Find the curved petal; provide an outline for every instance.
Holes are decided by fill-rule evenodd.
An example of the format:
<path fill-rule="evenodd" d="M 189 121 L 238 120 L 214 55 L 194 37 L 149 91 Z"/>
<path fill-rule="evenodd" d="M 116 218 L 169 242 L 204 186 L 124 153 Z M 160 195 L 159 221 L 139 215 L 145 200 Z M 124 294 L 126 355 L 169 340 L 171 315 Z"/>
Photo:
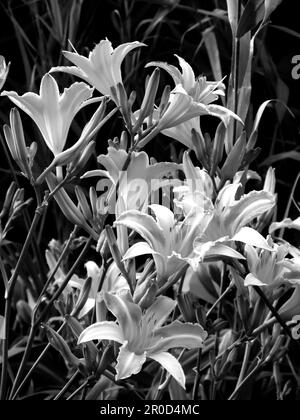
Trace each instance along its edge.
<path fill-rule="evenodd" d="M 246 244 L 270 251 L 274 251 L 274 249 L 269 245 L 267 241 L 260 233 L 253 229 L 249 227 L 243 227 L 231 238 L 229 239 L 236 241 L 242 242 Z"/>
<path fill-rule="evenodd" d="M 121 328 L 123 333 L 124 338 L 130 343 L 138 337 L 139 333 L 139 327 L 142 317 L 142 313 L 140 308 L 138 305 L 131 302 L 124 296 L 119 295 L 115 295 L 111 293 L 105 292 L 104 295 L 104 300 L 107 307 L 110 312 L 116 317 Z"/>
<path fill-rule="evenodd" d="M 182 70 L 182 84 L 185 90 L 188 92 L 194 87 L 195 83 L 195 76 L 194 72 L 192 68 L 184 59 L 179 56 L 175 54 L 179 62 L 180 66 Z"/>
<path fill-rule="evenodd" d="M 174 227 L 175 223 L 174 213 L 166 207 L 161 205 L 155 204 L 149 206 L 154 213 L 157 221 L 161 229 L 163 230 L 165 238 L 169 237 Z"/>
<path fill-rule="evenodd" d="M 165 246 L 165 238 L 162 230 L 156 222 L 153 217 L 149 215 L 136 210 L 131 210 L 123 213 L 114 223 L 114 225 L 122 225 L 127 227 L 135 231 L 140 235 L 150 244 L 154 251 L 164 254 Z"/>
<path fill-rule="evenodd" d="M 146 44 L 138 42 L 139 41 L 135 41 L 133 42 L 125 43 L 120 45 L 113 51 L 112 58 L 112 72 L 115 83 L 121 82 L 123 80 L 119 80 L 119 74 L 121 66 L 122 63 L 126 55 L 131 51 L 136 48 L 146 46 Z"/>
<path fill-rule="evenodd" d="M 149 322 L 155 328 L 160 328 L 167 319 L 171 313 L 175 308 L 177 304 L 174 300 L 165 296 L 159 296 L 154 302 L 147 310 L 144 316 L 144 319 L 147 325 Z"/>
<path fill-rule="evenodd" d="M 104 322 L 99 322 L 91 325 L 84 330 L 80 335 L 78 339 L 78 344 L 79 344 L 93 340 L 112 340 L 117 342 L 121 344 L 124 342 L 124 337 L 121 329 L 119 325 L 114 322 L 106 321 L 102 321 Z"/>
<path fill-rule="evenodd" d="M 150 358 L 158 362 L 179 384 L 179 385 L 185 389 L 185 375 L 181 365 L 178 361 L 174 356 L 167 352 L 160 352 L 162 353 L 157 353 L 149 355 L 147 356 Z"/>
<path fill-rule="evenodd" d="M 174 322 L 166 326 L 156 329 L 154 333 L 154 339 L 157 341 L 153 347 L 147 351 L 154 353 L 166 351 L 172 348 L 185 348 L 190 349 L 197 348 L 201 348 L 208 335 L 204 329 L 198 324 L 187 323 L 183 323 L 179 321 L 174 321 Z"/>
<path fill-rule="evenodd" d="M 117 360 L 116 371 L 117 372 L 116 376 L 116 380 L 124 379 L 129 377 L 140 372 L 142 367 L 146 360 L 146 352 L 142 353 L 143 354 L 138 355 L 128 349 L 127 342 L 126 340 L 120 348 L 119 353 Z"/>
<path fill-rule="evenodd" d="M 250 193 L 243 196 L 240 200 L 236 202 L 227 210 L 228 214 L 226 215 L 224 223 L 230 227 L 232 234 L 236 233 L 239 229 L 248 224 L 254 219 L 269 210 L 272 209 L 275 204 L 275 196 L 265 191 L 251 191 Z"/>
<path fill-rule="evenodd" d="M 182 84 L 183 80 L 182 74 L 180 72 L 178 68 L 172 65 L 170 65 L 164 62 L 159 62 L 155 61 L 153 62 L 147 63 L 146 68 L 153 66 L 158 67 L 164 70 L 169 73 L 169 75 L 173 78 L 175 85 Z"/>
<path fill-rule="evenodd" d="M 251 286 L 257 286 L 261 287 L 263 286 L 267 286 L 267 284 L 262 282 L 256 277 L 251 273 L 249 273 L 246 277 L 244 283 L 244 284 L 246 287 Z"/>

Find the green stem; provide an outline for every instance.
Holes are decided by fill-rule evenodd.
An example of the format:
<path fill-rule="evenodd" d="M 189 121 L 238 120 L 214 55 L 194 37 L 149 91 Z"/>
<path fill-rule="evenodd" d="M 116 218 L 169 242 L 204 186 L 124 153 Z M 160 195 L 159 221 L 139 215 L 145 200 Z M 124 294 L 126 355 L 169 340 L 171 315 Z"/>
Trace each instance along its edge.
<path fill-rule="evenodd" d="M 4 327 L 5 335 L 2 341 L 3 350 L 2 355 L 3 359 L 1 377 L 0 396 L 0 400 L 5 399 L 6 392 L 7 374 L 8 351 L 9 331 L 11 310 L 12 302 L 12 298 L 14 290 L 18 277 L 20 270 L 26 256 L 37 225 L 39 221 L 42 214 L 46 207 L 45 206 L 41 206 L 36 209 L 35 214 L 20 255 L 17 264 L 6 289 L 5 296 L 5 314 Z"/>

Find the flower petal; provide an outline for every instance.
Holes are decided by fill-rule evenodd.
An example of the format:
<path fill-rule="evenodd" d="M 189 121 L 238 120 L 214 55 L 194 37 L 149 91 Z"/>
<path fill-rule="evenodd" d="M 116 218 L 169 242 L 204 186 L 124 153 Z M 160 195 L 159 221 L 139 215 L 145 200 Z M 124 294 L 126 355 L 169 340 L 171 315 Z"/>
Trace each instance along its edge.
<path fill-rule="evenodd" d="M 163 231 L 153 218 L 149 215 L 136 210 L 131 210 L 123 213 L 114 223 L 114 225 L 122 225 L 127 227 L 135 231 L 145 239 L 153 249 L 153 250 L 157 252 L 164 253 L 165 245 L 165 239 Z"/>
<path fill-rule="evenodd" d="M 272 234 L 275 230 L 282 229 L 295 229 L 300 230 L 300 217 L 296 218 L 298 219 L 293 220 L 289 218 L 287 218 L 280 222 L 275 222 L 270 225 L 269 229 L 269 233 Z"/>
<path fill-rule="evenodd" d="M 195 83 L 195 76 L 194 72 L 192 68 L 184 59 L 179 56 L 175 54 L 179 62 L 180 66 L 182 70 L 182 84 L 185 90 L 188 92 L 194 87 Z"/>
<path fill-rule="evenodd" d="M 259 286 L 257 287 L 267 286 L 267 284 L 262 282 L 256 277 L 251 273 L 249 273 L 246 277 L 244 283 L 244 284 L 246 287 L 251 286 Z"/>
<path fill-rule="evenodd" d="M 175 309 L 177 302 L 165 296 L 159 296 L 154 302 L 147 310 L 144 316 L 146 323 L 152 323 L 155 328 L 160 328 L 167 319 L 171 313 Z"/>
<path fill-rule="evenodd" d="M 114 322 L 106 321 L 102 321 L 104 322 L 99 322 L 91 325 L 84 330 L 80 335 L 78 339 L 78 344 L 79 344 L 93 340 L 112 340 L 117 342 L 121 344 L 124 342 L 124 337 L 122 332 L 121 327 Z"/>
<path fill-rule="evenodd" d="M 124 338 L 130 343 L 138 336 L 139 332 L 139 325 L 141 321 L 142 317 L 142 313 L 140 307 L 136 304 L 129 301 L 126 296 L 117 295 L 111 294 L 113 293 L 104 292 L 104 300 L 108 309 L 117 319 L 122 331 Z"/>
<path fill-rule="evenodd" d="M 117 372 L 116 376 L 116 380 L 124 379 L 129 377 L 140 372 L 142 367 L 146 360 L 146 352 L 142 353 L 143 354 L 138 355 L 128 349 L 127 344 L 127 340 L 120 348 L 119 353 L 117 360 L 116 371 Z"/>
<path fill-rule="evenodd" d="M 204 329 L 198 324 L 187 323 L 183 323 L 179 321 L 174 321 L 174 322 L 166 326 L 156 329 L 154 333 L 154 339 L 157 341 L 151 349 L 149 349 L 149 352 L 154 353 L 160 352 L 168 350 L 172 348 L 185 348 L 190 349 L 197 348 L 201 348 L 208 335 Z"/>
<path fill-rule="evenodd" d="M 236 234 L 230 239 L 232 240 L 242 242 L 246 244 L 254 246 L 263 249 L 270 250 L 268 251 L 273 251 L 273 248 L 269 245 L 267 241 L 260 233 L 253 229 L 249 227 L 244 227 L 239 230 L 237 234 Z"/>
<path fill-rule="evenodd" d="M 162 352 L 160 353 L 152 354 L 148 356 L 150 358 L 158 362 L 180 385 L 182 387 L 185 389 L 185 381 L 186 381 L 184 372 L 181 365 L 177 359 L 174 356 L 167 352 Z"/>

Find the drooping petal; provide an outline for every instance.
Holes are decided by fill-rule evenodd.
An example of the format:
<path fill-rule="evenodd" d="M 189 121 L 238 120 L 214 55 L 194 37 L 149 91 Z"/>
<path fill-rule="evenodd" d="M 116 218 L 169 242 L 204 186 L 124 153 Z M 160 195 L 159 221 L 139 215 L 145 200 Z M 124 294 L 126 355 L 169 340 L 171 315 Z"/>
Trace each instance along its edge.
<path fill-rule="evenodd" d="M 178 361 L 174 356 L 167 352 L 160 352 L 162 353 L 158 353 L 149 355 L 149 359 L 150 358 L 158 362 L 180 385 L 182 387 L 185 389 L 185 375 L 181 365 Z"/>
<path fill-rule="evenodd" d="M 282 229 L 293 229 L 300 230 L 300 217 L 294 220 L 287 218 L 280 222 L 275 222 L 270 225 L 269 229 L 269 233 L 272 234 L 275 230 Z"/>
<path fill-rule="evenodd" d="M 146 352 L 138 355 L 128 349 L 127 342 L 126 340 L 120 348 L 119 353 L 117 360 L 116 371 L 117 372 L 116 376 L 116 380 L 124 379 L 129 377 L 140 372 L 142 367 L 146 360 Z"/>
<path fill-rule="evenodd" d="M 78 344 L 79 344 L 93 340 L 112 340 L 117 342 L 121 344 L 124 342 L 124 338 L 123 333 L 121 327 L 114 322 L 107 321 L 103 321 L 91 325 L 84 330 L 80 335 L 78 339 Z"/>
<path fill-rule="evenodd" d="M 251 273 L 249 273 L 246 277 L 244 283 L 244 284 L 246 287 L 251 286 L 259 286 L 257 287 L 268 286 L 266 285 L 268 284 L 264 283 L 256 277 Z"/>
<path fill-rule="evenodd" d="M 260 248 L 265 249 L 269 251 L 273 251 L 273 249 L 262 235 L 254 229 L 247 227 L 243 227 L 230 239 L 236 241 L 237 241 Z"/>
<path fill-rule="evenodd" d="M 158 67 L 168 72 L 173 79 L 175 84 L 175 85 L 182 84 L 183 80 L 182 74 L 180 72 L 178 68 L 172 65 L 170 65 L 164 62 L 159 62 L 156 61 L 148 63 L 145 67 L 147 68 L 153 66 Z"/>
<path fill-rule="evenodd" d="M 172 348 L 185 348 L 189 349 L 198 348 L 202 348 L 203 344 L 206 339 L 208 335 L 204 329 L 198 324 L 187 323 L 183 323 L 179 321 L 174 321 L 174 322 L 166 326 L 156 329 L 154 333 L 154 338 L 155 342 L 154 346 L 147 350 L 154 353 L 166 351 Z"/>
<path fill-rule="evenodd" d="M 117 83 L 121 66 L 121 65 L 124 59 L 128 53 L 137 48 L 140 47 L 146 46 L 146 44 L 136 41 L 133 42 L 125 43 L 118 46 L 114 51 L 112 57 L 112 68 L 114 81 Z"/>
<path fill-rule="evenodd" d="M 141 309 L 138 305 L 131 302 L 127 299 L 127 296 L 115 295 L 111 293 L 104 292 L 104 300 L 109 311 L 116 317 L 121 328 L 124 337 L 129 343 L 133 342 L 139 333 L 139 326 L 141 321 L 142 315 Z"/>

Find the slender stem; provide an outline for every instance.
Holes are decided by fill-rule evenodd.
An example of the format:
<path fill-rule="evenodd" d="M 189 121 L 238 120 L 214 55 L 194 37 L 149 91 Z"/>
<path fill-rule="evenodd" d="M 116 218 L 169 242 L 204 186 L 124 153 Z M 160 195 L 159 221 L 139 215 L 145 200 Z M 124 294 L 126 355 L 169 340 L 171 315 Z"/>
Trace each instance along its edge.
<path fill-rule="evenodd" d="M 69 281 L 75 272 L 78 266 L 90 248 L 93 238 L 89 237 L 83 249 L 73 265 L 62 283 L 56 292 L 52 297 L 48 303 L 35 322 L 35 324 L 39 324 L 50 309 L 53 303 L 60 295 L 66 287 Z"/>
<path fill-rule="evenodd" d="M 88 250 L 89 249 L 93 239 L 91 236 L 86 243 L 83 249 L 67 275 L 65 279 L 54 295 L 52 297 L 45 308 L 37 318 L 32 324 L 30 333 L 28 341 L 26 347 L 25 352 L 23 357 L 16 377 L 13 386 L 10 396 L 11 397 L 13 396 L 22 376 L 22 374 L 25 368 L 28 357 L 30 353 L 35 331 L 43 318 L 50 309 L 53 303 L 60 295 L 63 291 L 67 285 L 69 281 L 72 276 Z M 34 311 L 33 320 L 36 312 Z"/>
<path fill-rule="evenodd" d="M 297 186 L 300 178 L 300 172 L 299 172 L 296 179 L 290 194 L 289 201 L 288 201 L 284 216 L 283 220 L 287 218 L 288 217 L 291 206 L 296 189 Z M 278 236 L 281 240 L 283 238 L 285 227 L 283 227 L 280 231 Z"/>
<path fill-rule="evenodd" d="M 34 363 L 28 372 L 16 391 L 12 397 L 11 400 L 14 400 L 20 392 L 28 380 L 31 376 L 32 373 L 46 353 L 51 346 L 49 342 L 44 349 Z M 59 328 L 56 333 L 60 333 L 65 326 L 66 325 L 66 321 L 64 321 L 64 322 Z"/>
<path fill-rule="evenodd" d="M 29 358 L 33 342 L 34 342 L 34 338 L 36 330 L 36 326 L 32 323 L 30 330 L 24 353 L 15 378 L 9 397 L 10 400 L 13 395 L 14 395 L 15 391 L 18 386 L 20 382 L 21 377 L 24 370 L 27 362 Z"/>
<path fill-rule="evenodd" d="M 220 296 L 209 310 L 206 315 L 207 319 L 209 317 L 212 312 L 217 306 L 220 302 L 222 300 L 226 297 L 229 292 L 233 289 L 234 285 L 234 283 L 230 283 L 230 285 L 228 287 Z"/>
<path fill-rule="evenodd" d="M 262 290 L 258 286 L 254 286 L 254 288 L 268 308 L 286 333 L 293 341 L 295 341 L 292 336 L 290 329 L 288 328 L 286 324 L 282 319 L 276 310 L 269 301 Z"/>
<path fill-rule="evenodd" d="M 72 394 L 65 400 L 70 400 L 83 389 L 89 384 L 90 378 L 86 379 Z"/>
<path fill-rule="evenodd" d="M 247 341 L 246 344 L 244 356 L 241 369 L 237 383 L 236 388 L 239 387 L 243 380 L 244 379 L 247 368 L 247 367 L 249 360 L 252 344 L 252 342 L 251 341 Z"/>
<path fill-rule="evenodd" d="M 201 376 L 201 372 L 200 370 L 201 362 L 202 350 L 201 347 L 198 351 L 197 361 L 196 370 L 196 374 L 193 389 L 193 394 L 192 400 L 197 400 L 200 383 Z"/>
<path fill-rule="evenodd" d="M 228 399 L 229 400 L 234 400 L 236 397 L 241 388 L 253 377 L 260 368 L 261 366 L 261 361 L 258 361 L 257 364 L 244 380 L 240 383 L 238 387 L 235 388 L 235 389 Z"/>
<path fill-rule="evenodd" d="M 3 359 L 1 376 L 0 397 L 1 401 L 5 398 L 6 392 L 7 372 L 8 352 L 9 331 L 11 310 L 12 302 L 12 298 L 14 290 L 18 277 L 20 270 L 26 256 L 37 225 L 43 212 L 46 207 L 42 206 L 36 209 L 35 214 L 20 255 L 14 271 L 8 283 L 5 294 L 5 311 L 4 328 L 5 334 L 4 338 L 2 342 L 3 349 L 2 354 Z"/>
<path fill-rule="evenodd" d="M 59 400 L 68 390 L 73 383 L 77 378 L 79 376 L 80 372 L 78 369 L 71 377 L 67 383 L 65 385 L 55 397 L 53 400 Z"/>

